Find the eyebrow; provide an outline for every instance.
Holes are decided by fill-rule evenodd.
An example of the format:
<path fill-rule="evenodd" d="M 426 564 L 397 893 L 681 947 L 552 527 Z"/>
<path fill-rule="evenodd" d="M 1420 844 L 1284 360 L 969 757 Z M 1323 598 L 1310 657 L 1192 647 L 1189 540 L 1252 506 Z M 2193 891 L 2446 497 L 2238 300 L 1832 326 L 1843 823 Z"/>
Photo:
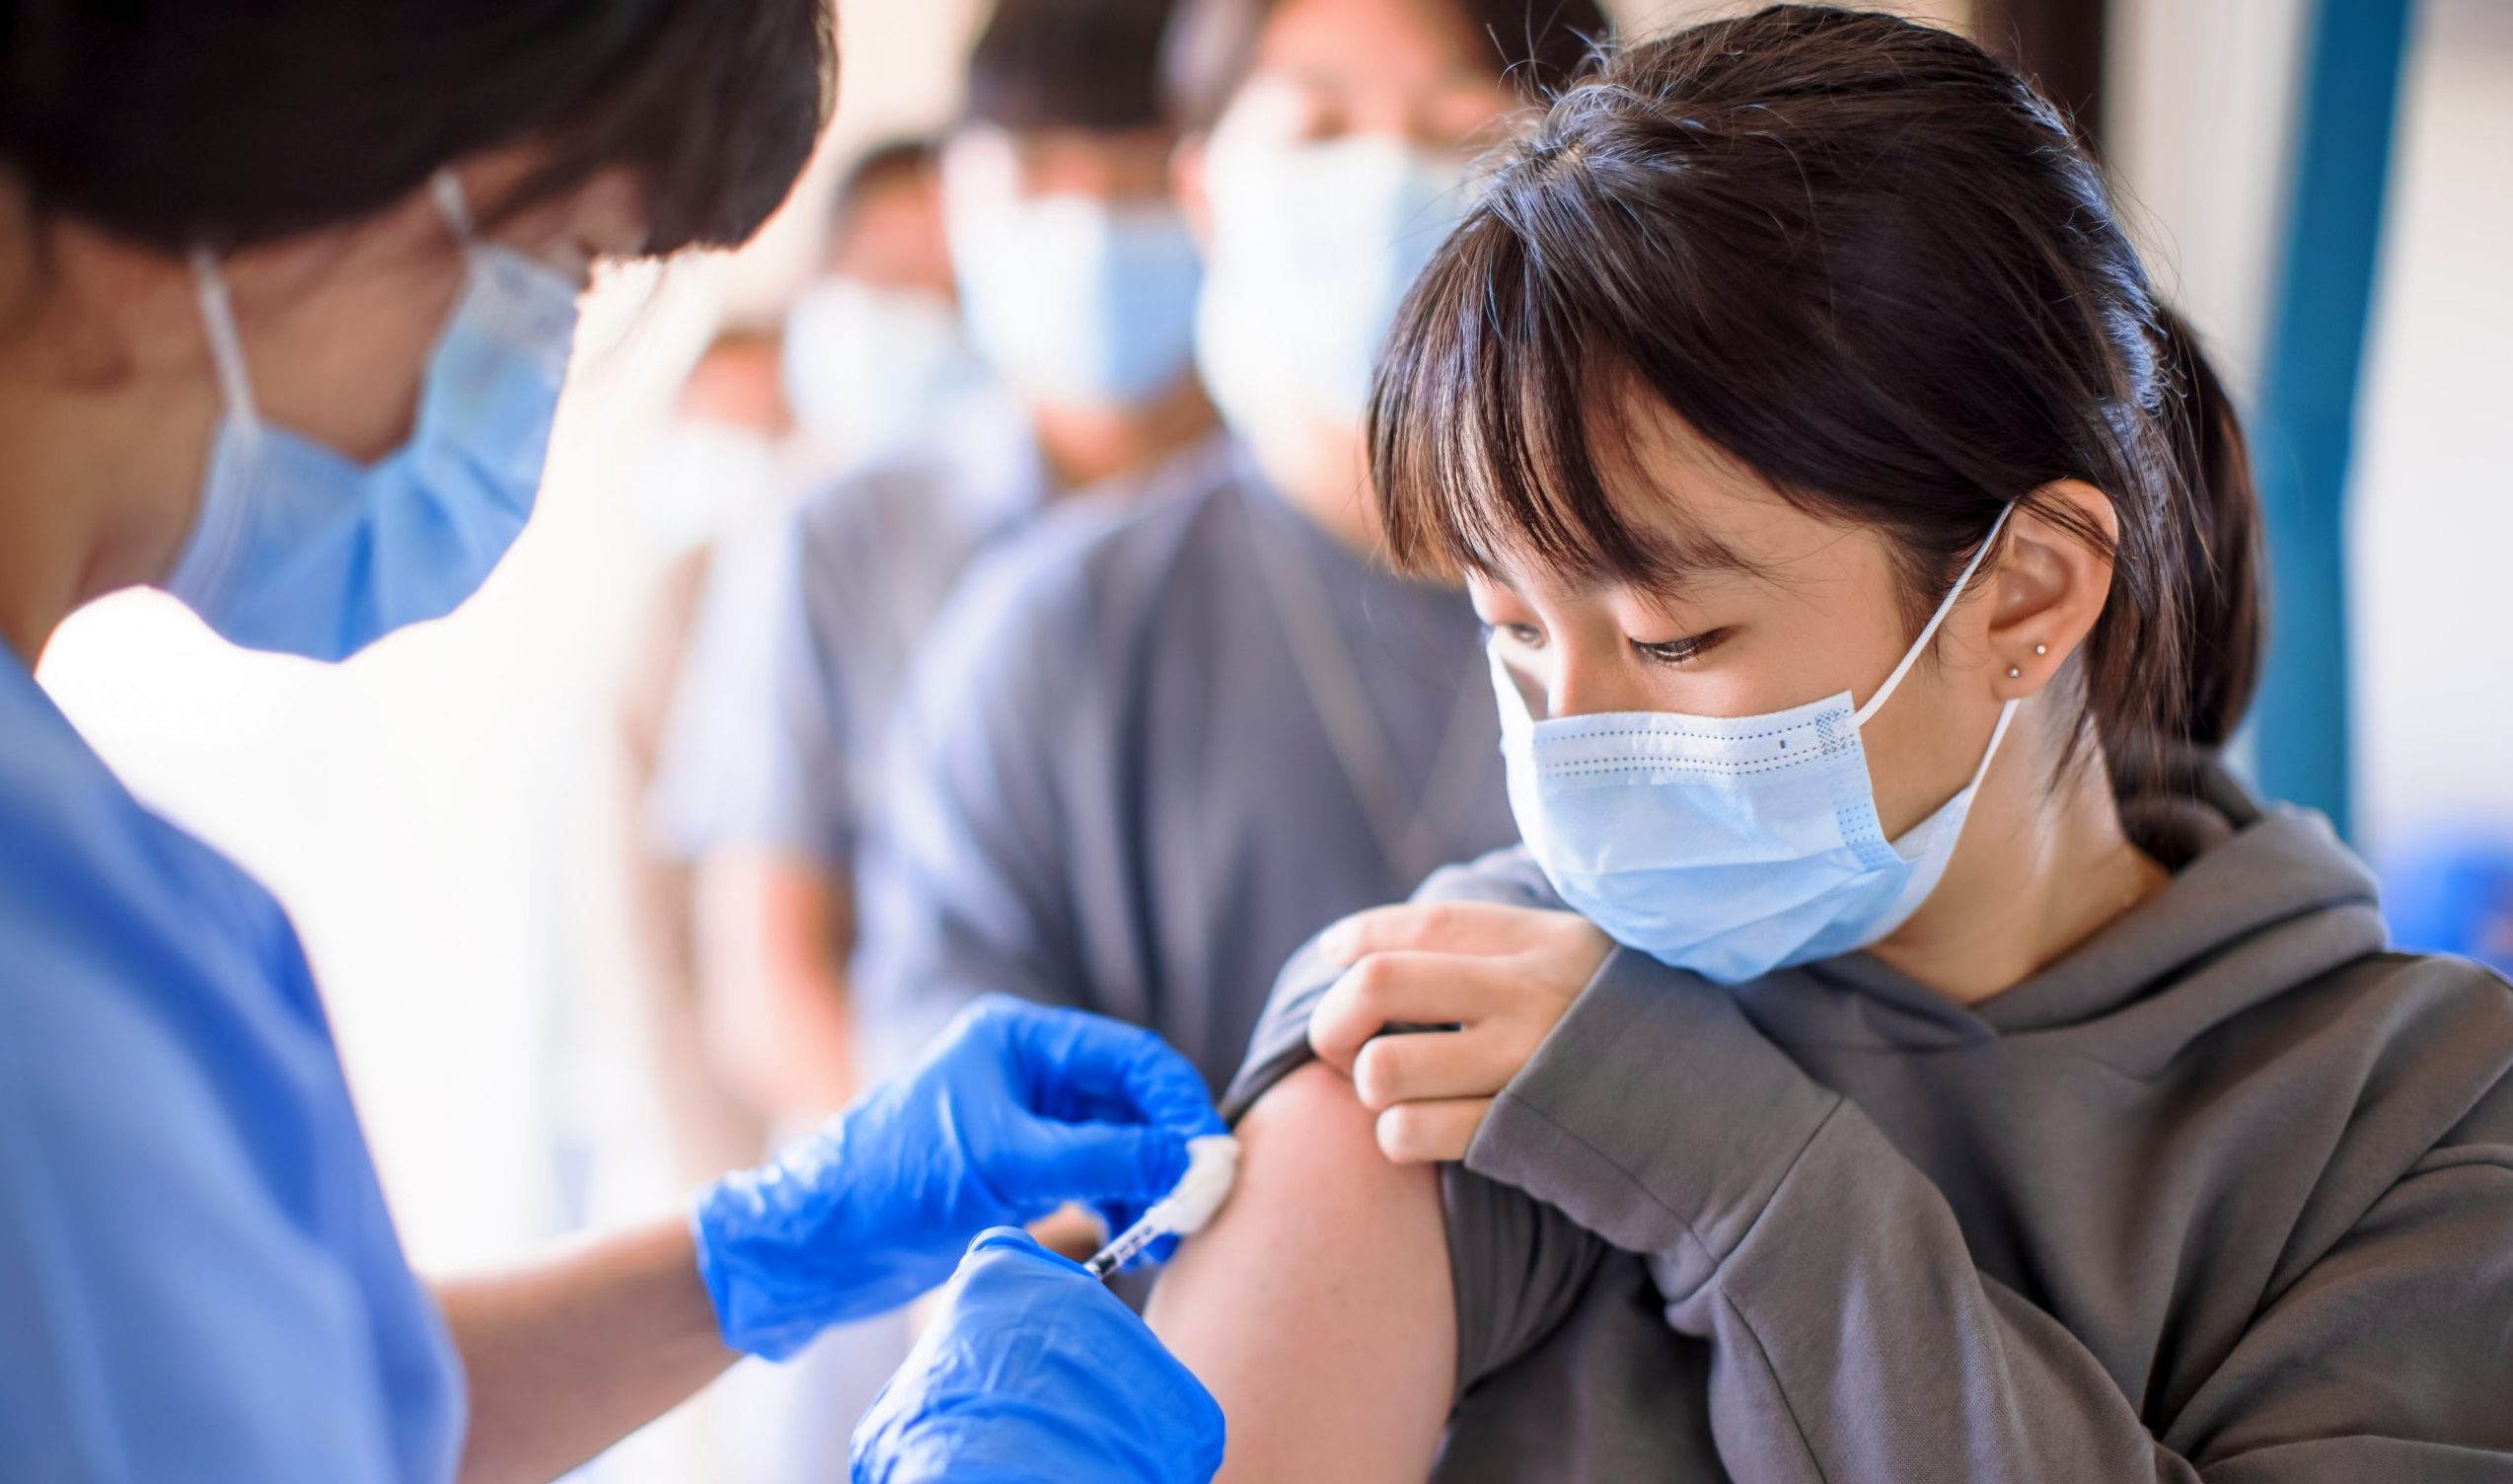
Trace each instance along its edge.
<path fill-rule="evenodd" d="M 1766 564 L 1740 552 L 1716 535 L 1705 530 L 1687 529 L 1672 533 L 1634 527 L 1630 534 L 1644 555 L 1646 571 L 1633 575 L 1645 577 L 1651 586 L 1675 587 L 1713 574 L 1736 574 L 1759 579 L 1770 575 Z"/>
<path fill-rule="evenodd" d="M 1660 595 L 1680 598 L 1686 589 L 1709 577 L 1731 573 L 1763 581 L 1771 577 L 1770 567 L 1707 531 L 1663 532 L 1617 522 L 1622 535 L 1638 553 L 1639 564 L 1607 560 L 1593 549 L 1586 558 L 1569 562 L 1553 560 L 1538 553 L 1522 550 L 1517 560 L 1506 560 L 1504 552 L 1477 552 L 1467 556 L 1464 563 L 1495 584 L 1516 590 L 1511 568 L 1542 572 L 1585 596 L 1620 582 Z"/>

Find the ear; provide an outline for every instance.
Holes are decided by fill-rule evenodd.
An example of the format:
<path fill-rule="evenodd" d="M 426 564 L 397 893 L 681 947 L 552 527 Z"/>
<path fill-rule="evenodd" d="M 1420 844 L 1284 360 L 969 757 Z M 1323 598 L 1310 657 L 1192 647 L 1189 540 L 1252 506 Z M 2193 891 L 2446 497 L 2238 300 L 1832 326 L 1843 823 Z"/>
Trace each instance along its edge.
<path fill-rule="evenodd" d="M 1171 156 L 1170 173 L 1172 194 L 1200 248 L 1209 256 L 1212 244 L 1212 221 L 1211 202 L 1207 187 L 1208 137 L 1201 133 L 1192 133 L 1181 137 Z"/>
<path fill-rule="evenodd" d="M 2000 701 L 2030 697 L 2041 691 L 2091 632 L 2107 601 L 2114 566 L 2109 556 L 2028 502 L 2020 502 L 2007 523 L 1986 641 L 1991 659 L 1994 692 Z M 2090 484 L 2074 480 L 2056 482 L 2033 492 L 2038 501 L 2063 505 L 2104 536 L 2106 548 L 2117 538 L 2117 516 L 2107 496 Z"/>

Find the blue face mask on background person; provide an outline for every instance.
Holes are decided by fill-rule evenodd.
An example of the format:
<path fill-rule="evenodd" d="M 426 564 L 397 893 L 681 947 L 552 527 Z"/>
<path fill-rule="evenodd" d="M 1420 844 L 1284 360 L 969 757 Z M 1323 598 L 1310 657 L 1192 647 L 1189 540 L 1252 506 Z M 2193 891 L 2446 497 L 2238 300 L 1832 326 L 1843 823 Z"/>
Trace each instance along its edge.
<path fill-rule="evenodd" d="M 1113 204 L 1077 195 L 1048 195 L 977 206 L 959 205 L 947 213 L 947 234 L 969 337 L 992 369 L 1020 391 L 1062 402 L 1140 405 L 1174 387 L 1189 369 L 1202 261 L 1178 209 L 1166 200 Z"/>
<path fill-rule="evenodd" d="M 1859 729 L 1882 707 L 1930 641 L 2003 527 L 2005 511 L 1892 673 L 1863 707 L 1847 692 L 1782 712 L 1729 718 L 1634 711 L 1533 721 L 1519 686 L 1494 650 L 1491 670 L 1501 708 L 1510 800 L 1525 845 L 1563 901 L 1618 942 L 1724 985 L 1745 982 L 1779 967 L 1837 956 L 1879 941 L 1909 918 L 1941 880 L 1979 787 L 2018 705 L 2006 702 L 1972 779 L 1943 806 L 1889 844 L 1879 819 Z"/>
<path fill-rule="evenodd" d="M 444 616 L 473 594 L 511 546 L 532 511 L 577 322 L 578 286 L 572 278 L 526 255 L 476 237 L 454 177 L 440 174 L 432 186 L 438 205 L 467 253 L 467 278 L 426 366 L 412 436 L 400 450 L 369 466 L 259 418 L 223 276 L 207 252 L 194 255 L 201 306 L 226 409 L 210 454 L 194 529 L 165 587 L 225 638 L 246 648 L 340 660 L 399 628 Z"/>
<path fill-rule="evenodd" d="M 799 296 L 787 319 L 780 366 L 782 387 L 796 420 L 820 452 L 835 459 L 842 471 L 873 463 L 944 432 L 959 408 L 986 391 L 987 371 L 967 342 L 957 308 L 949 298 L 934 292 L 882 288 L 836 276 L 814 284 Z"/>
<path fill-rule="evenodd" d="M 1358 423 L 1366 408 L 1377 355 L 1408 289 L 1468 205 L 1461 161 L 1385 135 L 1364 135 L 1295 146 L 1216 138 L 1209 171 L 1214 236 L 1206 285 L 1198 310 L 1197 353 L 1200 370 L 1224 418 L 1243 435 L 1262 441 L 1293 418 Z"/>

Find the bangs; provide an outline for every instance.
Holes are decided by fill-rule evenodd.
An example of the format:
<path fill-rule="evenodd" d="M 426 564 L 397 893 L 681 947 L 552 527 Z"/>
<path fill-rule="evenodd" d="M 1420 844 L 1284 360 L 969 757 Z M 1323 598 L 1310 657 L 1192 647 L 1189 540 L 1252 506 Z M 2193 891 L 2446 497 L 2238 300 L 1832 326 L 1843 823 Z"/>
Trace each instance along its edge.
<path fill-rule="evenodd" d="M 1753 570 L 1753 564 L 1686 519 L 1681 502 L 1654 484 L 1638 448 L 1644 429 L 1675 424 L 1680 441 L 1787 495 L 1769 472 L 1703 428 L 1704 398 L 1692 394 L 1694 377 L 1721 374 L 1664 343 L 1643 340 L 1671 317 L 1663 286 L 1652 296 L 1615 265 L 1642 250 L 1657 259 L 1650 279 L 1666 279 L 1668 242 L 1610 244 L 1593 202 L 1540 189 L 1545 161 L 1538 153 L 1515 165 L 1508 196 L 1499 183 L 1442 247 L 1409 294 L 1381 357 L 1370 409 L 1371 476 L 1392 561 L 1413 572 L 1468 570 L 1495 576 L 1510 563 L 1528 562 L 1575 586 L 1618 582 L 1668 592 L 1705 569 Z M 1529 231 L 1509 205 L 1544 209 L 1554 232 Z"/>
<path fill-rule="evenodd" d="M 568 192 L 610 167 L 628 168 L 642 186 L 649 232 L 643 256 L 664 256 L 690 249 L 729 249 L 748 242 L 785 200 L 808 164 L 834 106 L 838 54 L 833 13 L 817 0 L 681 0 L 648 25 L 635 50 L 537 132 L 550 157 L 502 208 L 506 212 Z"/>

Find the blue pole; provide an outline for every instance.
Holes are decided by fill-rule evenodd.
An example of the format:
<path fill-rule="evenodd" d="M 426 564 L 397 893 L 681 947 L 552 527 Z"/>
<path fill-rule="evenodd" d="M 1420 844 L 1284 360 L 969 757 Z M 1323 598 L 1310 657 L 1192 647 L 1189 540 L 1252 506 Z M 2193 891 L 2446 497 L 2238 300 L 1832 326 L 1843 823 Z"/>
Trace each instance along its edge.
<path fill-rule="evenodd" d="M 2411 0 L 2315 0 L 2302 82 L 2282 262 L 2269 320 L 2264 374 L 2253 425 L 2269 554 L 2270 643 L 2254 717 L 2258 781 L 2264 794 L 2321 809 L 2344 832 L 2350 828 L 2348 624 L 2344 561 L 2345 499 L 2363 346 L 2369 317 Z"/>

